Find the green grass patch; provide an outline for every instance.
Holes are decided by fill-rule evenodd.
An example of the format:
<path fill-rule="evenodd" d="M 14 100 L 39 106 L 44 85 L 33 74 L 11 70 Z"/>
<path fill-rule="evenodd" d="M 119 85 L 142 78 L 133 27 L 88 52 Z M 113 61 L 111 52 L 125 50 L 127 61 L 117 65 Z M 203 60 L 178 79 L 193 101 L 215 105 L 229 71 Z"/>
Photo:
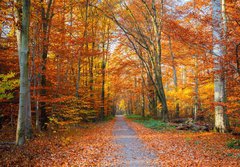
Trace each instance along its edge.
<path fill-rule="evenodd" d="M 150 117 L 143 117 L 139 115 L 127 115 L 126 117 L 129 119 L 133 120 L 133 121 L 141 124 L 148 128 L 158 130 L 171 130 L 176 128 L 173 126 L 171 126 L 166 123 L 159 120 L 156 120 Z"/>
<path fill-rule="evenodd" d="M 115 116 L 111 115 L 109 116 L 104 117 L 103 121 L 109 121 L 115 118 L 113 117 Z"/>
<path fill-rule="evenodd" d="M 228 149 L 229 148 L 240 149 L 240 140 L 238 139 L 239 140 L 235 139 L 232 139 L 228 141 L 227 144 Z"/>
<path fill-rule="evenodd" d="M 195 145 L 199 145 L 200 143 L 200 141 L 195 141 L 194 143 Z"/>
<path fill-rule="evenodd" d="M 235 155 L 232 153 L 228 153 L 227 156 L 229 157 L 233 157 Z"/>
<path fill-rule="evenodd" d="M 140 115 L 126 115 L 126 118 L 134 120 L 141 120 L 146 119 Z"/>

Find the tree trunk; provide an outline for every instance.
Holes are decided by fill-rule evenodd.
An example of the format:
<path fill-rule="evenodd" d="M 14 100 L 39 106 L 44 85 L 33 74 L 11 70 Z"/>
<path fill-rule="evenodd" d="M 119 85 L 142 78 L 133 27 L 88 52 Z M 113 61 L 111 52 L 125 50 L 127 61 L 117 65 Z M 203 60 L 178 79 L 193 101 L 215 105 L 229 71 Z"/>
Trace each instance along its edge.
<path fill-rule="evenodd" d="M 194 77 L 194 95 L 195 93 L 194 97 L 194 101 L 193 114 L 193 118 L 195 122 L 197 120 L 197 116 L 200 104 L 199 106 L 199 86 L 198 71 L 198 56 L 197 54 L 192 57 L 196 60 L 195 61 Z M 193 2 L 193 6 L 194 10 L 193 13 L 195 16 L 196 4 L 196 0 L 194 0 Z M 194 28 L 197 29 L 197 27 L 195 24 Z"/>
<path fill-rule="evenodd" d="M 105 70 L 106 64 L 105 55 L 104 51 L 103 51 L 102 62 L 101 71 L 102 69 L 102 81 L 101 96 L 101 100 L 100 115 L 100 116 L 101 121 L 104 117 L 105 101 Z M 104 49 L 105 46 L 103 42 L 103 49 Z"/>
<path fill-rule="evenodd" d="M 161 44 L 162 40 L 161 31 L 162 33 L 162 26 L 163 8 L 163 0 L 161 0 L 161 6 L 160 19 L 158 18 L 156 4 L 155 0 L 153 0 L 152 3 L 153 14 L 152 19 L 156 41 L 156 50 L 154 54 L 155 64 L 154 70 L 157 86 L 157 94 L 158 98 L 162 105 L 162 119 L 164 122 L 168 122 L 168 109 L 165 94 L 163 86 L 162 77 L 161 58 L 162 52 L 162 48 Z"/>
<path fill-rule="evenodd" d="M 76 88 L 76 97 L 79 98 L 79 87 L 80 83 L 81 69 L 81 59 L 79 54 L 78 56 L 78 60 L 77 73 Z"/>
<path fill-rule="evenodd" d="M 90 88 L 89 86 L 90 92 L 90 107 L 92 111 L 94 108 L 94 91 L 93 93 L 94 89 L 93 84 L 94 84 L 93 71 L 94 58 L 93 57 L 95 46 L 95 42 L 93 42 L 92 45 L 92 54 L 90 58 L 89 59 L 89 76 L 90 74 L 89 79 Z"/>
<path fill-rule="evenodd" d="M 193 111 L 194 109 L 193 118 L 195 122 L 197 119 L 197 115 L 199 108 L 199 90 L 198 92 L 199 88 L 198 73 L 198 57 L 197 55 L 193 56 L 195 57 L 195 68 L 194 83 L 195 87 L 194 88 L 194 95 L 195 93 L 194 98 L 194 107 Z"/>
<path fill-rule="evenodd" d="M 155 118 L 157 118 L 157 108 L 156 101 L 155 96 L 156 98 L 155 94 L 153 82 L 151 80 L 149 75 L 147 75 L 148 92 L 148 99 L 149 103 L 148 105 L 149 111 L 152 117 L 153 116 Z"/>
<path fill-rule="evenodd" d="M 28 102 L 27 104 L 28 98 L 28 93 L 30 89 L 29 87 L 28 72 L 28 61 L 29 49 L 28 45 L 29 41 L 29 34 L 30 14 L 30 0 L 23 0 L 22 7 L 22 9 L 17 9 L 17 19 L 18 23 L 20 23 L 21 27 L 18 27 L 17 31 L 16 32 L 18 44 L 19 63 L 20 67 L 20 87 L 19 104 L 19 108 L 18 119 L 16 135 L 16 144 L 19 145 L 23 145 L 25 141 L 25 136 L 27 131 L 26 130 L 26 124 L 27 124 L 31 125 L 25 121 L 29 121 L 29 119 L 26 119 L 28 113 L 27 108 L 28 110 Z M 16 3 L 20 3 L 21 2 L 17 0 Z"/>
<path fill-rule="evenodd" d="M 30 79 L 28 79 L 28 85 L 29 83 L 28 89 L 27 98 L 25 102 L 26 102 L 26 108 L 27 106 L 26 111 L 27 112 L 26 115 L 25 130 L 25 134 L 27 139 L 31 139 L 32 137 L 32 128 L 31 113 L 31 97 L 30 84 L 31 86 L 30 81 Z"/>
<path fill-rule="evenodd" d="M 35 102 L 35 106 L 36 120 L 35 125 L 36 123 L 36 129 L 39 130 L 41 129 L 40 124 L 40 119 L 39 104 L 39 99 L 38 99 L 40 95 L 40 93 L 38 89 L 36 92 L 36 98 L 37 98 Z M 39 80 L 40 82 L 40 74 L 38 74 L 35 79 L 37 80 L 33 82 L 37 82 L 35 83 L 33 83 L 37 85 L 38 88 L 40 85 Z"/>
<path fill-rule="evenodd" d="M 186 87 L 187 79 L 187 72 L 185 64 L 182 68 L 182 84 L 184 88 Z"/>
<path fill-rule="evenodd" d="M 168 36 L 169 40 L 169 46 L 172 63 L 173 75 L 174 86 L 176 94 L 177 94 L 178 90 L 177 75 L 177 73 L 175 63 L 175 59 L 174 54 L 172 49 L 172 45 L 171 38 L 172 37 Z M 175 117 L 178 118 L 179 118 L 179 106 L 178 97 L 174 99 L 175 101 Z"/>
<path fill-rule="evenodd" d="M 142 109 L 141 113 L 142 117 L 145 117 L 145 91 L 144 90 L 145 82 L 143 74 L 143 68 L 142 71 L 142 76 L 141 74 L 142 80 L 142 86 L 141 84 L 142 88 L 142 93 L 141 91 L 142 95 Z"/>
<path fill-rule="evenodd" d="M 46 67 L 47 59 L 49 44 L 49 40 L 51 27 L 51 23 L 53 15 L 53 11 L 52 7 L 53 3 L 53 0 L 49 0 L 47 6 L 47 10 L 44 9 L 46 8 L 42 5 L 44 4 L 43 0 L 41 0 L 42 10 L 41 17 L 42 15 L 42 29 L 43 33 L 42 50 L 42 58 L 41 77 L 41 81 L 40 83 L 42 88 L 41 89 L 40 93 L 43 98 L 47 97 L 46 96 L 46 87 L 45 89 L 47 83 L 46 78 Z M 40 102 L 41 120 L 41 130 L 45 130 L 47 129 L 47 125 L 48 119 L 46 111 L 46 102 L 42 101 L 43 102 Z"/>
<path fill-rule="evenodd" d="M 224 41 L 223 35 L 224 31 L 224 25 L 222 14 L 225 14 L 223 10 L 224 0 L 212 0 L 212 5 L 213 13 L 212 11 L 213 27 L 213 43 L 214 63 L 214 73 L 215 71 L 214 78 L 214 100 L 216 104 L 215 105 L 215 130 L 222 133 L 227 132 L 229 129 L 228 121 L 227 120 L 226 109 L 223 104 L 225 101 L 225 79 L 223 69 L 223 62 L 224 50 L 225 46 L 222 42 Z"/>
<path fill-rule="evenodd" d="M 102 72 L 102 81 L 101 98 L 101 102 L 100 115 L 100 119 L 103 119 L 105 115 L 105 90 L 106 74 L 106 68 L 108 57 L 108 53 L 110 45 L 110 24 L 106 24 L 107 28 L 106 32 L 104 32 L 104 37 L 103 36 L 104 41 L 105 39 L 107 40 L 106 47 L 105 49 L 105 40 L 102 45 L 103 51 L 102 60 L 102 64 L 101 68 Z M 105 36 L 106 34 L 107 36 L 106 38 Z"/>
<path fill-rule="evenodd" d="M 33 28 L 33 37 L 32 44 L 33 42 L 32 51 L 32 68 L 33 84 L 33 96 L 35 97 L 34 100 L 34 108 L 36 115 L 36 120 L 35 125 L 37 130 L 40 130 L 39 122 L 39 118 L 38 101 L 39 91 L 35 88 L 39 86 L 38 80 L 39 82 L 39 71 L 37 74 L 37 67 L 35 63 L 37 52 L 38 54 L 39 48 L 38 49 L 39 45 L 37 38 L 38 39 L 39 28 L 39 24 L 37 22 Z M 37 14 L 39 14 L 38 10 L 36 13 Z"/>
<path fill-rule="evenodd" d="M 42 68 L 41 66 L 42 70 L 41 79 L 40 85 L 41 83 L 41 88 L 40 93 L 42 98 L 45 98 L 46 96 L 46 88 L 45 90 L 46 84 L 46 67 L 47 55 L 48 51 L 47 46 L 43 46 L 42 61 Z M 41 101 L 40 104 L 40 109 L 41 113 L 40 118 L 40 124 L 41 130 L 46 130 L 47 128 L 47 124 L 48 120 L 46 112 L 46 103 L 45 101 Z M 42 44 L 45 45 L 47 44 Z"/>

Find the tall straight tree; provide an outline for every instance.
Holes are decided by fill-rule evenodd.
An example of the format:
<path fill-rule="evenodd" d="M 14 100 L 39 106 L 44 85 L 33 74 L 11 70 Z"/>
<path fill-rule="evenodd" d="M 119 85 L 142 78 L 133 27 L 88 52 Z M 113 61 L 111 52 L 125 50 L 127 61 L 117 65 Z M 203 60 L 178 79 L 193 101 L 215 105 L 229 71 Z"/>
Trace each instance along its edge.
<path fill-rule="evenodd" d="M 16 5 L 16 23 L 18 26 L 16 32 L 18 48 L 19 61 L 20 69 L 20 87 L 19 106 L 18 121 L 17 125 L 16 140 L 16 145 L 20 145 L 24 144 L 25 140 L 25 136 L 29 136 L 30 131 L 28 126 L 31 126 L 31 123 L 27 122 L 32 120 L 28 118 L 28 109 L 30 112 L 29 103 L 29 95 L 30 87 L 28 77 L 28 65 L 29 45 L 29 35 L 30 13 L 30 0 L 17 0 L 15 1 Z"/>
<path fill-rule="evenodd" d="M 102 121 L 105 115 L 105 92 L 106 76 L 106 68 L 108 57 L 109 48 L 110 42 L 110 25 L 109 20 L 106 19 L 108 18 L 104 18 L 105 26 L 107 27 L 104 27 L 103 35 L 102 52 L 102 61 L 101 68 L 102 76 L 101 93 L 101 101 L 100 114 L 100 118 Z"/>
<path fill-rule="evenodd" d="M 214 78 L 214 100 L 216 104 L 215 105 L 215 130 L 219 132 L 227 132 L 229 128 L 228 129 L 228 124 L 226 112 L 226 108 L 222 105 L 225 101 L 225 78 L 223 68 L 223 57 L 225 53 L 224 36 L 224 30 L 225 25 L 223 24 L 226 24 L 224 20 L 225 11 L 223 10 L 225 4 L 224 0 L 212 0 L 212 5 L 213 11 L 212 15 L 213 25 L 213 43 L 214 63 L 214 73 L 215 71 Z"/>
<path fill-rule="evenodd" d="M 169 47 L 170 53 L 172 64 L 173 75 L 174 87 L 177 94 L 178 90 L 178 81 L 177 83 L 178 79 L 177 76 L 177 72 L 175 62 L 175 58 L 172 47 L 172 41 L 170 36 L 168 36 L 169 43 Z M 177 119 L 179 116 L 179 105 L 178 98 L 174 99 L 175 101 L 175 115 Z"/>
<path fill-rule="evenodd" d="M 41 78 L 41 84 L 42 88 L 40 92 L 41 96 L 45 97 L 47 92 L 46 93 L 46 88 L 45 88 L 47 83 L 46 76 L 46 68 L 47 58 L 49 47 L 49 41 L 50 35 L 51 25 L 53 14 L 53 6 L 54 0 L 48 0 L 46 6 L 43 4 L 46 3 L 42 0 L 40 0 L 41 6 L 42 27 L 43 38 L 42 41 L 42 62 L 41 71 L 42 69 Z M 47 126 L 47 124 L 46 124 L 48 120 L 46 110 L 46 102 L 42 101 L 40 104 L 41 116 L 41 128 L 42 130 L 46 130 Z"/>

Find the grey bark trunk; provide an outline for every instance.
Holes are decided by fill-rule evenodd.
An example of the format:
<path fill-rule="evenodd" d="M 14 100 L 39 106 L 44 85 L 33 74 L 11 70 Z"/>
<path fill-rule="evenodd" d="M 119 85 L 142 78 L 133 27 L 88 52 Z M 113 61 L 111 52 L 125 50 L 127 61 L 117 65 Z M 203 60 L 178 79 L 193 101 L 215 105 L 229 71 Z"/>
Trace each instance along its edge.
<path fill-rule="evenodd" d="M 212 5 L 213 13 L 212 11 L 213 27 L 213 43 L 214 63 L 214 72 L 215 70 L 214 79 L 214 100 L 216 104 L 215 105 L 215 129 L 217 132 L 221 132 L 223 133 L 228 131 L 229 129 L 226 112 L 226 108 L 222 105 L 225 101 L 225 79 L 223 69 L 223 63 L 224 49 L 225 47 L 223 43 L 224 39 L 223 35 L 224 33 L 224 19 L 222 16 L 225 14 L 223 10 L 223 6 L 225 5 L 225 1 L 223 0 L 212 0 Z"/>
<path fill-rule="evenodd" d="M 30 13 L 30 0 L 23 0 L 22 7 L 22 9 L 17 9 L 17 20 L 19 24 L 20 22 L 21 28 L 19 26 L 16 33 L 17 36 L 18 46 L 19 61 L 20 69 L 20 86 L 19 105 L 18 120 L 17 124 L 16 139 L 16 144 L 19 145 L 23 145 L 25 141 L 25 136 L 27 131 L 26 130 L 26 124 L 28 124 L 26 118 L 28 113 L 27 111 L 28 107 L 28 103 L 25 101 L 28 101 L 28 93 L 30 89 L 29 87 L 28 72 L 28 60 L 29 50 L 28 46 L 29 40 L 29 33 Z M 17 0 L 16 3 L 17 3 L 21 2 Z"/>
<path fill-rule="evenodd" d="M 31 113 L 31 99 L 30 84 L 30 79 L 28 79 L 28 85 L 29 85 L 28 87 L 27 98 L 25 102 L 26 102 L 26 108 L 27 106 L 26 111 L 27 112 L 26 115 L 25 130 L 25 134 L 27 139 L 31 139 L 32 137 L 32 128 Z"/>
<path fill-rule="evenodd" d="M 193 111 L 194 109 L 193 117 L 196 122 L 197 118 L 197 114 L 199 109 L 199 90 L 198 92 L 199 88 L 198 73 L 198 57 L 199 56 L 195 55 L 195 68 L 194 83 L 195 87 L 194 88 L 194 95 L 195 93 L 194 98 L 194 107 Z"/>

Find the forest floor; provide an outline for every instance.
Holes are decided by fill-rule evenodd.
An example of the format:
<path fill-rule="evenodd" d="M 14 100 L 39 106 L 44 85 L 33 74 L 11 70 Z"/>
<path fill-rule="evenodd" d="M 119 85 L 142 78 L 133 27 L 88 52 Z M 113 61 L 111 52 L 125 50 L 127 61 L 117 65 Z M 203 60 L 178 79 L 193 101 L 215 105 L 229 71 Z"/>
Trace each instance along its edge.
<path fill-rule="evenodd" d="M 100 166 L 102 160 L 110 154 L 115 151 L 117 147 L 112 144 L 113 138 L 112 132 L 115 120 L 110 120 L 112 121 L 97 123 L 90 123 L 83 126 L 79 127 L 64 129 L 46 133 L 46 132 L 34 137 L 35 138 L 25 143 L 23 146 L 19 147 L 12 145 L 0 145 L 0 166 L 41 166 L 45 167 L 52 166 L 50 167 L 57 166 Z M 4 140 L 1 137 L 5 137 L 0 133 L 0 141 Z M 14 138 L 11 132 L 10 138 Z"/>
<path fill-rule="evenodd" d="M 171 130 L 163 131 L 153 130 L 145 127 L 141 124 L 132 121 L 121 116 L 117 116 L 115 119 L 107 122 L 87 124 L 85 129 L 84 127 L 65 129 L 49 133 L 43 133 L 37 136 L 33 139 L 20 147 L 12 145 L 0 145 L 0 166 L 82 166 L 129 166 L 133 167 L 162 166 L 204 166 L 227 166 L 239 166 L 240 162 L 240 149 L 227 148 L 226 142 L 235 137 L 229 134 L 221 134 L 210 132 L 192 132 Z M 2 139 L 2 132 L 0 135 L 0 142 Z"/>
<path fill-rule="evenodd" d="M 199 166 L 204 167 L 239 167 L 240 161 L 240 149 L 228 148 L 227 143 L 233 139 L 237 139 L 237 137 L 230 134 L 223 134 L 211 132 L 201 132 L 181 131 L 173 130 L 159 131 L 147 128 L 140 124 L 127 119 L 126 118 L 127 123 L 137 134 L 139 138 L 146 144 L 148 149 L 154 151 L 158 158 L 156 161 L 160 162 L 161 166 L 165 167 L 168 166 L 172 167 L 173 166 L 184 167 L 188 166 L 199 167 Z M 239 136 L 238 139 L 239 142 Z"/>

